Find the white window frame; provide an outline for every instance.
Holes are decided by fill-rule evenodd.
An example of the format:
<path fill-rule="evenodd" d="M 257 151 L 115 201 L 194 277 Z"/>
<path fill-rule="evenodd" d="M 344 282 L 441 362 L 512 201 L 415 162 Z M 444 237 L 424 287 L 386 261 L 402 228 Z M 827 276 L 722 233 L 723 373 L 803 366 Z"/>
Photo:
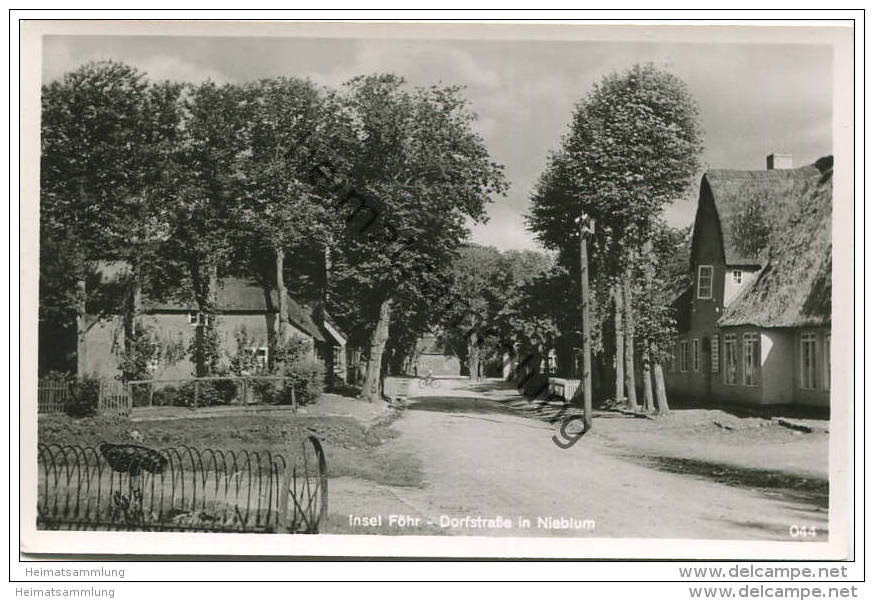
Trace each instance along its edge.
<path fill-rule="evenodd" d="M 719 347 L 720 341 L 720 337 L 718 333 L 714 333 L 711 338 L 710 350 L 711 354 L 711 374 L 719 374 L 719 360 L 720 352 Z"/>
<path fill-rule="evenodd" d="M 700 342 L 699 338 L 694 338 L 692 341 L 692 369 L 695 373 L 700 371 Z"/>
<path fill-rule="evenodd" d="M 680 372 L 684 373 L 688 372 L 689 364 L 689 342 L 686 338 L 680 341 Z"/>
<path fill-rule="evenodd" d="M 712 265 L 699 265 L 698 270 L 698 274 L 696 290 L 696 295 L 698 299 L 707 300 L 713 298 L 713 278 L 714 270 Z M 702 276 L 705 270 L 709 271 L 708 275 L 709 281 L 706 295 L 702 295 Z"/>
<path fill-rule="evenodd" d="M 724 383 L 727 385 L 737 385 L 737 374 L 738 370 L 737 359 L 737 339 L 735 334 L 725 334 L 723 338 L 724 357 L 724 361 L 726 368 L 724 371 Z"/>
<path fill-rule="evenodd" d="M 755 387 L 759 385 L 761 378 L 761 338 L 759 333 L 743 333 L 742 361 L 742 382 L 744 386 Z M 752 361 L 751 365 L 752 369 L 748 371 L 748 352 L 755 355 L 751 357 Z"/>
<path fill-rule="evenodd" d="M 801 334 L 799 351 L 800 369 L 799 373 L 800 379 L 799 387 L 803 390 L 816 390 L 817 359 L 817 355 L 816 350 L 817 342 L 815 333 L 806 332 Z M 805 349 L 806 345 L 812 349 L 812 357 L 809 361 L 805 362 Z"/>
<path fill-rule="evenodd" d="M 266 369 L 269 363 L 269 350 L 267 346 L 261 346 L 253 349 L 254 361 L 254 365 L 259 369 Z M 263 351 L 263 355 L 259 355 L 260 352 Z"/>
<path fill-rule="evenodd" d="M 831 374 L 830 357 L 830 334 L 826 334 L 823 339 L 823 391 L 830 391 L 830 378 Z"/>
<path fill-rule="evenodd" d="M 581 377 L 582 367 L 582 348 L 578 347 L 572 347 L 573 359 L 573 373 L 574 377 Z M 348 356 L 348 350 L 347 353 Z"/>
<path fill-rule="evenodd" d="M 743 285 L 743 271 L 736 269 L 732 271 L 732 279 L 735 284 L 739 285 Z"/>
<path fill-rule="evenodd" d="M 203 313 L 195 311 L 188 311 L 188 319 L 189 325 L 194 327 L 201 326 L 208 326 L 210 321 L 209 316 Z"/>

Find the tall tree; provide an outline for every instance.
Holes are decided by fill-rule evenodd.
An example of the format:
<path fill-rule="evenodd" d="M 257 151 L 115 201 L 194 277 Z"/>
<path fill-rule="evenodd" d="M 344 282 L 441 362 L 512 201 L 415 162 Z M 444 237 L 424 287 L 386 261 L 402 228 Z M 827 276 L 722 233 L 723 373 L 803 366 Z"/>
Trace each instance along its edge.
<path fill-rule="evenodd" d="M 673 353 L 673 344 L 677 331 L 676 317 L 671 306 L 672 300 L 689 285 L 688 269 L 691 238 L 691 228 L 672 228 L 661 220 L 654 222 L 651 238 L 645 246 L 641 268 L 643 272 L 642 283 L 637 299 L 637 311 L 640 329 L 643 333 L 640 341 L 642 358 L 644 362 L 644 387 L 647 412 L 656 409 L 652 397 L 654 392 L 658 414 L 664 414 L 669 411 L 662 366 L 664 361 Z M 647 371 L 650 371 L 655 385 L 654 391 L 648 377 Z"/>
<path fill-rule="evenodd" d="M 349 182 L 352 191 L 345 196 L 354 212 L 349 213 L 346 235 L 339 241 L 338 252 L 344 256 L 333 273 L 336 281 L 346 283 L 345 289 L 358 299 L 358 311 L 367 311 L 368 353 L 363 398 L 373 401 L 379 397 L 383 372 L 382 360 L 395 306 L 435 301 L 427 290 L 433 290 L 433 280 L 467 236 L 467 220 L 485 220 L 485 206 L 493 194 L 504 192 L 505 184 L 501 167 L 490 160 L 483 139 L 471 128 L 475 119 L 458 87 L 407 88 L 402 78 L 392 75 L 376 75 L 356 78 L 347 84 L 346 101 L 355 123 L 355 151 Z M 360 215 L 362 207 L 367 208 L 363 223 Z"/>
<path fill-rule="evenodd" d="M 600 225 L 593 240 L 594 251 L 600 258 L 601 275 L 614 284 L 616 311 L 620 311 L 619 288 L 623 293 L 621 326 L 625 333 L 624 347 L 633 340 L 635 316 L 628 292 L 637 286 L 631 278 L 640 271 L 635 265 L 642 253 L 642 245 L 650 236 L 653 225 L 667 204 L 682 196 L 698 167 L 701 139 L 697 107 L 684 83 L 673 75 L 649 65 L 636 65 L 621 73 L 613 73 L 603 78 L 577 106 L 568 134 L 564 137 L 558 163 L 563 167 L 562 194 L 542 195 L 532 211 L 530 224 L 541 239 L 550 240 L 573 237 L 573 222 L 563 225 L 561 215 L 581 208 Z M 624 369 L 629 402 L 634 402 L 633 348 L 626 349 Z M 576 200 L 575 208 L 566 198 Z M 622 359 L 617 353 L 617 369 Z"/>
<path fill-rule="evenodd" d="M 501 253 L 493 247 L 471 245 L 462 248 L 452 263 L 453 293 L 462 301 L 454 305 L 447 316 L 444 336 L 448 341 L 450 347 L 456 349 L 459 359 L 466 364 L 468 374 L 471 379 L 476 379 L 479 375 L 481 359 L 480 350 L 485 341 L 479 339 L 483 336 L 484 326 L 498 310 L 502 292 L 499 286 L 503 269 Z"/>
<path fill-rule="evenodd" d="M 451 265 L 451 283 L 450 296 L 455 302 L 447 303 L 446 310 L 439 314 L 443 341 L 454 350 L 472 378 L 481 375 L 486 362 L 500 360 L 506 346 L 515 336 L 505 321 L 518 298 L 526 292 L 522 289 L 535 278 L 547 272 L 552 267 L 552 259 L 546 254 L 529 250 L 500 252 L 495 248 L 470 244 L 462 247 Z"/>
<path fill-rule="evenodd" d="M 248 230 L 254 239 L 245 248 L 261 246 L 261 252 L 252 254 L 253 261 L 240 262 L 253 271 L 264 272 L 266 267 L 261 260 L 266 253 L 274 257 L 270 276 L 259 278 L 265 286 L 270 282 L 277 292 L 278 318 L 271 347 L 278 348 L 284 344 L 289 331 L 286 282 L 287 256 L 295 247 L 306 245 L 322 249 L 328 245 L 333 228 L 335 212 L 325 191 L 314 176 L 313 165 L 322 163 L 333 157 L 327 153 L 337 142 L 329 93 L 318 88 L 309 81 L 290 78 L 263 79 L 246 85 L 244 92 L 249 147 L 242 161 L 245 188 L 238 213 L 242 228 Z M 265 289 L 266 298 L 270 296 L 269 289 Z"/>
<path fill-rule="evenodd" d="M 219 281 L 231 271 L 230 261 L 239 233 L 238 209 L 246 191 L 245 160 L 251 150 L 249 130 L 247 126 L 248 101 L 243 87 L 231 84 L 219 85 L 210 81 L 186 88 L 183 104 L 183 134 L 172 165 L 165 175 L 166 212 L 171 234 L 161 246 L 160 262 L 166 294 L 193 300 L 198 310 L 198 319 L 190 350 L 196 376 L 206 376 L 218 366 L 218 339 L 216 329 L 216 304 Z"/>
<path fill-rule="evenodd" d="M 179 85 L 168 83 L 150 84 L 142 73 L 123 63 L 108 61 L 88 64 L 43 87 L 41 125 L 41 317 L 65 320 L 76 318 L 79 374 L 86 368 L 84 338 L 89 325 L 88 314 L 117 313 L 120 305 L 123 309 L 126 348 L 132 347 L 137 330 L 133 323 L 139 311 L 139 290 L 150 274 L 145 273 L 156 247 L 168 235 L 160 184 L 179 133 Z M 89 290 L 86 281 L 94 271 L 96 261 L 123 261 L 131 268 L 103 307 L 95 306 L 95 290 Z"/>

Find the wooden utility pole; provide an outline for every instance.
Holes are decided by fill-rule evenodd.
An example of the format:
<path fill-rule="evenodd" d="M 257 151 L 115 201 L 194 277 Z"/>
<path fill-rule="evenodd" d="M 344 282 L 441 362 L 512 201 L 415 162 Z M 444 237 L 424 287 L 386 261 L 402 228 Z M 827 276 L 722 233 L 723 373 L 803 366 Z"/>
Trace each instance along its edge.
<path fill-rule="evenodd" d="M 582 379 L 581 386 L 583 391 L 584 407 L 584 428 L 587 432 L 592 426 L 592 393 L 591 370 L 590 302 L 587 245 L 588 237 L 594 233 L 595 222 L 583 212 L 580 221 L 580 253 L 581 275 L 581 293 L 582 331 Z"/>

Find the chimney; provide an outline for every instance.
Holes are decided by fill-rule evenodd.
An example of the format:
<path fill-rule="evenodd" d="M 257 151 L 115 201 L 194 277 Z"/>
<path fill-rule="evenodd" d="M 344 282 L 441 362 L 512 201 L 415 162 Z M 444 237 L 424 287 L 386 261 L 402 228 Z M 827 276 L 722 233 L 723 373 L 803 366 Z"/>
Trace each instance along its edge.
<path fill-rule="evenodd" d="M 766 166 L 767 170 L 782 169 L 790 169 L 793 167 L 791 154 L 779 153 L 772 153 L 766 157 Z"/>

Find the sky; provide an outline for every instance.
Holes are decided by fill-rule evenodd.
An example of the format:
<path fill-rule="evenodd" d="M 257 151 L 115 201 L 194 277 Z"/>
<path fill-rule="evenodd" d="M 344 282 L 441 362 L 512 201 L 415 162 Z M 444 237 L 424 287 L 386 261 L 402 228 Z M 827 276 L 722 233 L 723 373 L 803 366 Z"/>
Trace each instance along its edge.
<path fill-rule="evenodd" d="M 504 165 L 511 189 L 488 207 L 489 223 L 472 226 L 472 241 L 504 249 L 537 248 L 537 243 L 524 226 L 530 194 L 551 150 L 558 149 L 575 107 L 604 75 L 647 61 L 682 78 L 699 105 L 705 145 L 702 161 L 705 168 L 764 169 L 767 153 L 790 152 L 797 167 L 832 153 L 832 47 L 813 44 L 730 44 L 574 41 L 329 38 L 133 36 L 45 36 L 43 44 L 43 82 L 50 81 L 90 60 L 113 59 L 132 64 L 154 80 L 238 82 L 273 76 L 308 77 L 320 84 L 337 86 L 359 74 L 391 72 L 404 76 L 411 85 L 463 85 L 472 110 L 479 116 L 476 125 L 495 161 Z M 694 221 L 697 189 L 667 207 L 665 217 L 671 225 L 684 226 Z"/>

